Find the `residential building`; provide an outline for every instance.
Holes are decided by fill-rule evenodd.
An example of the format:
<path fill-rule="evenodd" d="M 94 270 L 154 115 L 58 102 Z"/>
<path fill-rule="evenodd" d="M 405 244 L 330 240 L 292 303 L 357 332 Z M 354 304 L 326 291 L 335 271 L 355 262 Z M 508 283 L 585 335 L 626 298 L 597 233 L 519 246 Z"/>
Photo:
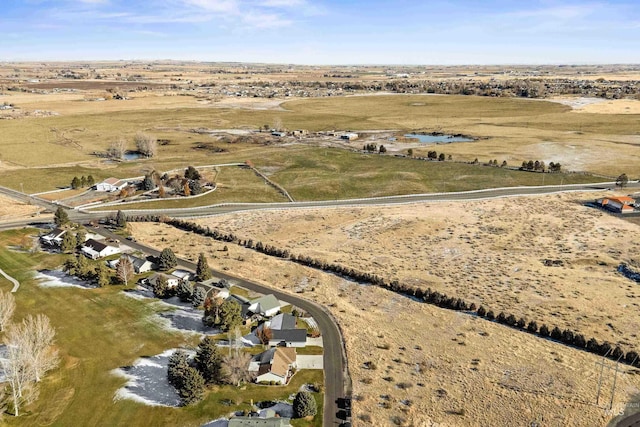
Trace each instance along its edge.
<path fill-rule="evenodd" d="M 164 277 L 166 279 L 168 288 L 174 288 L 178 286 L 180 280 L 176 277 L 168 274 L 160 273 L 155 273 L 147 279 L 146 278 L 146 283 L 151 286 L 154 287 L 156 283 L 160 277 Z"/>
<path fill-rule="evenodd" d="M 108 261 L 107 263 L 110 267 L 115 269 L 121 259 L 125 258 L 129 260 L 133 266 L 135 273 L 138 274 L 148 272 L 154 270 L 156 267 L 156 265 L 149 257 L 143 258 L 127 254 L 123 254 L 120 259 L 116 260 Z"/>
<path fill-rule="evenodd" d="M 612 197 L 595 200 L 602 207 L 613 212 L 622 213 L 631 213 L 635 211 L 633 205 L 637 202 L 633 198 L 626 196 L 621 196 L 617 197 Z"/>
<path fill-rule="evenodd" d="M 112 246 L 96 240 L 92 239 L 88 239 L 81 248 L 81 252 L 88 257 L 92 259 L 97 259 L 116 254 L 121 252 L 119 247 Z"/>
<path fill-rule="evenodd" d="M 269 418 L 247 417 L 234 417 L 229 420 L 228 427 L 291 427 L 290 420 L 289 418 Z"/>
<path fill-rule="evenodd" d="M 270 383 L 274 382 L 282 385 L 287 384 L 290 378 L 293 374 L 293 370 L 297 367 L 296 360 L 296 348 L 275 347 L 253 357 L 248 369 L 252 372 L 257 372 L 256 383 Z"/>
<path fill-rule="evenodd" d="M 258 314 L 264 317 L 271 317 L 277 314 L 280 310 L 280 302 L 274 295 L 270 294 L 269 295 L 265 295 L 257 299 L 251 301 L 249 306 L 248 311 L 255 314 Z"/>
<path fill-rule="evenodd" d="M 206 294 L 206 298 L 217 298 L 226 299 L 230 296 L 230 292 L 228 288 L 219 284 L 221 283 L 216 279 L 210 279 L 205 281 L 199 282 L 194 283 L 194 289 L 200 288 L 204 289 Z"/>
<path fill-rule="evenodd" d="M 45 235 L 40 237 L 40 241 L 45 245 L 51 247 L 61 247 L 62 239 L 67 230 L 56 228 Z"/>

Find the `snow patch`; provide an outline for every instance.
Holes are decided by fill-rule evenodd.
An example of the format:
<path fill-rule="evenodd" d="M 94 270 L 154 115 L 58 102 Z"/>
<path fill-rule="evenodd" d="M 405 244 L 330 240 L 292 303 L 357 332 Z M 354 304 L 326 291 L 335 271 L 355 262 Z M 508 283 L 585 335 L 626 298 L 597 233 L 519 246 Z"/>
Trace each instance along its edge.
<path fill-rule="evenodd" d="M 71 276 L 64 272 L 59 270 L 42 270 L 37 273 L 34 278 L 39 281 L 39 286 L 44 287 L 72 287 L 84 289 L 95 289 L 97 286 Z"/>

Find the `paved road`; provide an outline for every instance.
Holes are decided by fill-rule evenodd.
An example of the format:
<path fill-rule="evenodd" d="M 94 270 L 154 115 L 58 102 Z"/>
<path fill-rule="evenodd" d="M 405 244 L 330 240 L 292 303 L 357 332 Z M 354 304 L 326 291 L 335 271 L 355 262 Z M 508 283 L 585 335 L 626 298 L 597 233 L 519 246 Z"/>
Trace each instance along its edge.
<path fill-rule="evenodd" d="M 616 427 L 640 427 L 640 413 L 633 415 L 622 420 L 617 423 Z"/>
<path fill-rule="evenodd" d="M 292 304 L 302 309 L 315 319 L 318 324 L 323 336 L 324 353 L 323 358 L 325 381 L 325 389 L 323 421 L 324 426 L 337 426 L 341 422 L 336 416 L 338 409 L 336 403 L 337 398 L 342 397 L 351 392 L 346 363 L 346 356 L 341 333 L 337 325 L 327 310 L 317 304 L 290 294 L 213 269 L 211 269 L 214 276 L 220 279 L 225 279 L 246 289 L 263 294 L 273 294 L 279 299 Z M 108 238 L 120 240 L 124 244 L 145 253 L 156 256 L 160 256 L 160 251 L 141 244 L 137 242 L 128 241 L 104 228 L 100 227 L 92 230 Z M 179 260 L 179 266 L 194 271 L 196 270 L 196 263 L 184 260 Z"/>
<path fill-rule="evenodd" d="M 18 290 L 20 285 L 18 281 L 4 272 L 4 271 L 0 269 L 0 275 L 4 276 L 5 278 L 13 284 L 13 288 L 12 288 L 11 292 L 14 293 Z"/>

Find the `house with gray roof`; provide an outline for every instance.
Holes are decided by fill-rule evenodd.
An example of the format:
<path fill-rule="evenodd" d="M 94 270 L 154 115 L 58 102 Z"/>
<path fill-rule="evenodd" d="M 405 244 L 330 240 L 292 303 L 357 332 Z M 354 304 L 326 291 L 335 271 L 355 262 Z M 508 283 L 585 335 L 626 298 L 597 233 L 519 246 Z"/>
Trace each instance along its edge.
<path fill-rule="evenodd" d="M 234 417 L 229 420 L 228 427 L 291 427 L 290 420 L 289 418 L 269 418 L 247 417 Z"/>
<path fill-rule="evenodd" d="M 274 295 L 270 294 L 269 295 L 265 295 L 257 299 L 251 301 L 247 311 L 269 318 L 277 314 L 280 310 L 281 305 L 278 299 Z"/>

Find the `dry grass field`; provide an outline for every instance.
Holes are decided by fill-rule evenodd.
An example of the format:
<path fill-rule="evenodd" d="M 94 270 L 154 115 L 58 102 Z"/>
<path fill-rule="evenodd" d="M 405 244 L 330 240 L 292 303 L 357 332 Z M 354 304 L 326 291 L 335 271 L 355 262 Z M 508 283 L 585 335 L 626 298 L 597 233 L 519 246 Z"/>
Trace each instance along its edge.
<path fill-rule="evenodd" d="M 203 224 L 305 254 L 446 292 L 493 308 L 562 326 L 572 327 L 604 339 L 637 347 L 638 286 L 614 273 L 618 262 L 637 260 L 638 244 L 625 237 L 637 232 L 638 226 L 579 205 L 578 201 L 597 197 L 591 193 L 545 197 L 529 197 L 457 203 L 420 204 L 406 206 L 239 213 L 200 220 Z M 180 255 L 194 260 L 200 251 L 208 255 L 210 265 L 310 298 L 330 308 L 344 332 L 354 392 L 360 400 L 353 405 L 356 425 L 373 425 L 503 426 L 526 425 L 536 421 L 545 426 L 604 426 L 610 418 L 603 409 L 612 388 L 612 376 L 605 376 L 599 408 L 595 403 L 599 359 L 591 355 L 463 314 L 438 309 L 377 288 L 361 285 L 232 245 L 227 253 L 221 251 L 224 244 L 158 224 L 131 224 L 136 239 L 157 247 L 171 247 Z M 619 378 L 613 408 L 636 399 L 640 388 L 640 371 L 627 368 Z M 563 259 L 564 267 L 543 267 L 543 258 Z"/>
<path fill-rule="evenodd" d="M 43 210 L 40 207 L 16 201 L 16 200 L 0 194 L 0 222 L 28 217 Z"/>

